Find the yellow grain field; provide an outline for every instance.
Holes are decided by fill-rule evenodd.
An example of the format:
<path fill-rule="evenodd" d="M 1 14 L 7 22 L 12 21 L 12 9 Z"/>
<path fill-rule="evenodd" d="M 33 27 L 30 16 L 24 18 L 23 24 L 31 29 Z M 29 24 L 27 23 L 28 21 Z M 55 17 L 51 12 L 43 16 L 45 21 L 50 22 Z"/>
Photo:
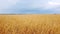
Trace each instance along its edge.
<path fill-rule="evenodd" d="M 0 15 L 0 34 L 60 34 L 60 15 Z"/>

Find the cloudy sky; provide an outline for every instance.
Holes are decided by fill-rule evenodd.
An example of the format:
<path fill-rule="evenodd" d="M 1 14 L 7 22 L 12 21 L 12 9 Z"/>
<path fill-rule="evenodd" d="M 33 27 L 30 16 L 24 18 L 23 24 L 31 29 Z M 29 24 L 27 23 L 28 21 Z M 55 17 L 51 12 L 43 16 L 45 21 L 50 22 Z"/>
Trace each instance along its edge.
<path fill-rule="evenodd" d="M 0 0 L 0 14 L 56 14 L 54 13 L 59 14 L 60 14 L 60 0 Z"/>

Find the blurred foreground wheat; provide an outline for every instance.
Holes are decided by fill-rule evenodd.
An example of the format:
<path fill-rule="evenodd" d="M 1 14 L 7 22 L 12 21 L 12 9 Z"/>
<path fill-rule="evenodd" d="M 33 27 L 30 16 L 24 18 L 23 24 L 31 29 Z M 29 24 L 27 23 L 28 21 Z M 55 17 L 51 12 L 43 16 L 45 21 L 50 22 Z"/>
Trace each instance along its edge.
<path fill-rule="evenodd" d="M 0 15 L 0 34 L 60 34 L 60 15 Z"/>

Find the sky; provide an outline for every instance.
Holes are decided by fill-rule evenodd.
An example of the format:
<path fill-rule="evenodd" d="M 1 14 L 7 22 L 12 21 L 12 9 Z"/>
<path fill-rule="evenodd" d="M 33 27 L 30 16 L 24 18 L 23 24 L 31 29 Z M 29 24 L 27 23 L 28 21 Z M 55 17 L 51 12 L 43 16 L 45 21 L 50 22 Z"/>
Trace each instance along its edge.
<path fill-rule="evenodd" d="M 60 0 L 0 0 L 0 14 L 60 14 Z"/>

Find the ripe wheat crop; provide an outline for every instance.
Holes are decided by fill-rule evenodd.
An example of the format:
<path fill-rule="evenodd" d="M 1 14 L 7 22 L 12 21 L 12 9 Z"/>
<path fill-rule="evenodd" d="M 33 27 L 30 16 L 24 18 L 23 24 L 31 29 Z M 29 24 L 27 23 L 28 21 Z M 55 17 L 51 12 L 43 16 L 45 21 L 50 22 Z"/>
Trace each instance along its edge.
<path fill-rule="evenodd" d="M 0 15 L 0 34 L 60 34 L 60 15 Z"/>

